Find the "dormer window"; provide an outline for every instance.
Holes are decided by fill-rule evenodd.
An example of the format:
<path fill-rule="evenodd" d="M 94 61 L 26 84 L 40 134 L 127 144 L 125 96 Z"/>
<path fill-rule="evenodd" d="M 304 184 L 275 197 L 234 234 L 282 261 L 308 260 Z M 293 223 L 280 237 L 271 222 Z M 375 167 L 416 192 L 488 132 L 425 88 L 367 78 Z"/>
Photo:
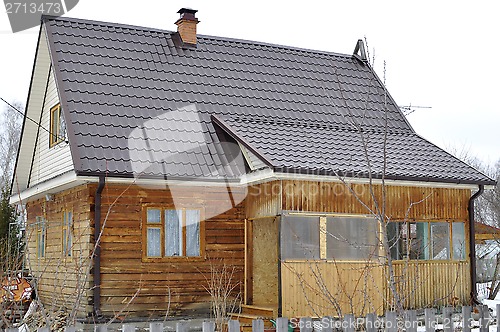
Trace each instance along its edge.
<path fill-rule="evenodd" d="M 49 146 L 52 147 L 65 140 L 66 136 L 66 126 L 63 115 L 61 111 L 61 106 L 58 104 L 50 109 L 50 129 Z"/>

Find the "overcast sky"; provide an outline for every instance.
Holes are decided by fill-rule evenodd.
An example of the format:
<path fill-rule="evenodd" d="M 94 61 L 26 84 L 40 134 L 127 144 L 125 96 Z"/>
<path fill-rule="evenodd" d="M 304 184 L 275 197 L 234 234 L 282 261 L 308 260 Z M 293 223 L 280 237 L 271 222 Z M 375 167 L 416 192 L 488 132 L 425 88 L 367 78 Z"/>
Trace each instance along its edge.
<path fill-rule="evenodd" d="M 367 38 L 370 52 L 375 55 L 375 69 L 383 80 L 383 62 L 386 62 L 386 83 L 392 96 L 400 106 L 406 105 L 423 106 L 432 108 L 415 108 L 408 118 L 416 132 L 441 147 L 465 150 L 490 164 L 500 159 L 500 107 L 496 100 L 500 95 L 499 37 L 500 27 L 500 1 L 352 1 L 274 1 L 158 0 L 138 1 L 116 0 L 80 0 L 77 6 L 65 16 L 175 30 L 174 23 L 178 17 L 177 10 L 186 7 L 197 9 L 199 34 L 230 37 L 350 54 L 354 49 L 357 39 Z M 38 33 L 38 27 L 13 35 L 4 9 L 0 15 L 0 98 L 26 102 Z"/>

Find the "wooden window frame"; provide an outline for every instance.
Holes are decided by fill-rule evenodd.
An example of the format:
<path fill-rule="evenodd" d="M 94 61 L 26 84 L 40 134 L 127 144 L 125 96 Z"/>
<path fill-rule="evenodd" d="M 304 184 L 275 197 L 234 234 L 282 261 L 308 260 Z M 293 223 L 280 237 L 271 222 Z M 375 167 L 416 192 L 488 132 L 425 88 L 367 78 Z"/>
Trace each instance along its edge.
<path fill-rule="evenodd" d="M 143 206 L 142 217 L 142 261 L 147 262 L 170 261 L 202 261 L 206 259 L 205 254 L 205 230 L 204 209 L 199 206 L 193 206 L 187 205 L 180 207 L 156 205 L 146 205 Z M 182 231 L 183 255 L 175 256 L 165 256 L 165 210 L 183 210 L 183 224 Z M 199 235 L 200 251 L 200 256 L 186 256 L 186 210 L 198 210 L 200 217 Z M 160 256 L 154 257 L 147 256 L 147 236 L 148 228 L 160 228 Z M 160 223 L 148 223 L 147 216 L 147 212 L 149 209 L 160 210 Z"/>
<path fill-rule="evenodd" d="M 428 231 L 429 237 L 429 243 L 428 245 L 429 255 L 431 255 L 432 245 L 432 240 L 431 223 L 444 223 L 448 225 L 448 250 L 449 250 L 447 259 L 416 259 L 404 258 L 392 259 L 395 261 L 411 261 L 420 262 L 418 261 L 427 262 L 464 262 L 468 261 L 469 244 L 467 240 L 468 238 L 467 222 L 460 220 L 412 220 L 406 222 L 408 227 L 407 232 L 410 232 L 409 228 L 411 223 L 426 223 Z M 464 223 L 464 249 L 463 259 L 453 259 L 454 252 L 453 243 L 453 223 Z M 405 223 L 405 221 L 396 221 L 396 220 L 392 222 L 399 223 Z M 401 239 L 399 237 L 398 241 Z"/>
<path fill-rule="evenodd" d="M 46 257 L 47 232 L 47 223 L 46 219 L 40 216 L 37 216 L 35 220 L 36 220 L 36 258 L 38 259 L 42 259 Z M 40 241 L 43 237 L 43 252 L 39 249 L 41 249 L 40 245 Z"/>
<path fill-rule="evenodd" d="M 73 244 L 74 246 L 73 237 L 73 226 L 74 228 L 73 212 L 70 210 L 65 210 L 62 212 L 61 231 L 61 252 L 63 257 L 73 257 Z M 71 224 L 68 219 L 67 223 L 66 222 L 68 215 L 71 216 Z M 67 245 L 69 242 L 71 246 L 67 247 Z M 64 232 L 66 230 L 66 238 Z M 70 238 L 70 242 L 68 241 Z"/>
<path fill-rule="evenodd" d="M 50 148 L 64 141 L 65 139 L 64 135 L 60 136 L 61 124 L 61 118 L 62 116 L 60 103 L 57 104 L 50 109 L 50 115 L 49 138 L 49 146 Z"/>

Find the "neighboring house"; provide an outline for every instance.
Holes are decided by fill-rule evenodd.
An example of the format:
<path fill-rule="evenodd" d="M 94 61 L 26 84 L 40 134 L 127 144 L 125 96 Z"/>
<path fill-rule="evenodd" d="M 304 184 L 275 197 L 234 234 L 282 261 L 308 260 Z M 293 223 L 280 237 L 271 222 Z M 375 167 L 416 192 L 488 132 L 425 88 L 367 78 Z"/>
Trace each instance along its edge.
<path fill-rule="evenodd" d="M 388 288 L 386 260 L 391 256 L 400 294 L 407 308 L 470 302 L 473 275 L 470 257 L 474 235 L 470 220 L 474 193 L 495 182 L 416 134 L 369 64 L 361 40 L 357 44 L 354 56 L 196 34 L 197 21 L 194 10 L 182 9 L 177 32 L 59 17 L 43 17 L 10 202 L 27 204 L 28 261 L 40 297 L 46 305 L 76 307 L 81 315 L 113 315 L 123 309 L 132 316 L 202 312 L 210 298 L 205 288 L 212 268 L 224 264 L 236 268 L 235 281 L 240 282 L 244 304 L 271 308 L 276 314 L 293 317 L 391 309 L 393 296 Z M 372 211 L 378 208 L 392 221 L 388 224 L 388 255 L 380 244 L 382 229 Z"/>

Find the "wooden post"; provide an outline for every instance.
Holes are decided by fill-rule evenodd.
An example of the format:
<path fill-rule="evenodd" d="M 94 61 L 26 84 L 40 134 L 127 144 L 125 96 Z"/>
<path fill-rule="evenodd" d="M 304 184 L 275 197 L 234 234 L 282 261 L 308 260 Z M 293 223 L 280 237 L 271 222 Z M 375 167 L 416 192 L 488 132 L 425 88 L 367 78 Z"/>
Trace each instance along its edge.
<path fill-rule="evenodd" d="M 332 319 L 330 316 L 326 316 L 321 319 L 321 331 L 324 332 L 333 332 Z"/>
<path fill-rule="evenodd" d="M 255 319 L 257 320 L 252 320 L 252 332 L 264 332 L 264 321 L 261 319 Z"/>
<path fill-rule="evenodd" d="M 449 307 L 444 307 L 443 310 L 443 328 L 444 332 L 453 332 L 454 330 L 452 315 L 453 309 Z"/>
<path fill-rule="evenodd" d="M 135 332 L 136 328 L 137 327 L 133 324 L 123 324 L 122 327 L 122 331 L 125 332 Z"/>
<path fill-rule="evenodd" d="M 164 327 L 162 322 L 152 322 L 149 324 L 150 332 L 163 332 L 163 329 Z M 204 330 L 203 332 L 205 332 Z M 211 332 L 213 332 L 212 330 Z"/>
<path fill-rule="evenodd" d="M 97 332 L 107 332 L 107 325 L 97 325 L 94 327 L 94 331 Z"/>
<path fill-rule="evenodd" d="M 188 324 L 187 321 L 180 321 L 176 323 L 176 332 L 188 332 L 188 327 L 187 329 Z"/>
<path fill-rule="evenodd" d="M 497 320 L 496 318 L 497 324 L 496 322 L 497 326 L 497 332 L 500 332 L 500 304 L 496 304 L 496 314 Z"/>
<path fill-rule="evenodd" d="M 416 311 L 414 310 L 408 310 L 406 311 L 405 312 L 405 328 L 406 332 L 417 332 L 418 323 L 417 318 Z"/>
<path fill-rule="evenodd" d="M 377 317 L 374 313 L 370 313 L 366 315 L 366 319 L 365 326 L 366 332 L 376 332 L 377 330 L 376 323 Z"/>
<path fill-rule="evenodd" d="M 228 327 L 228 332 L 240 332 L 240 322 L 237 320 L 229 320 Z M 185 332 L 187 332 L 186 330 Z"/>
<path fill-rule="evenodd" d="M 385 320 L 385 331 L 388 332 L 397 332 L 397 316 L 396 312 L 391 311 L 387 311 L 386 313 Z"/>
<path fill-rule="evenodd" d="M 426 308 L 424 312 L 425 312 L 425 326 L 426 332 L 435 332 L 436 324 L 435 310 L 432 308 Z"/>
<path fill-rule="evenodd" d="M 480 332 L 488 332 L 489 330 L 489 311 L 488 306 L 484 305 L 483 305 L 479 307 L 480 311 L 480 318 L 479 322 L 480 326 Z"/>
<path fill-rule="evenodd" d="M 353 314 L 348 314 L 344 316 L 343 324 L 343 328 L 344 332 L 354 332 L 355 330 L 355 318 Z"/>
<path fill-rule="evenodd" d="M 462 311 L 463 327 L 462 332 L 471 332 L 472 318 L 471 320 L 472 307 L 470 306 L 464 306 L 462 307 Z"/>
<path fill-rule="evenodd" d="M 312 322 L 312 318 L 308 317 L 302 317 L 304 318 L 300 318 L 299 324 L 300 332 L 312 332 L 313 330 Z"/>
<path fill-rule="evenodd" d="M 215 330 L 215 322 L 211 321 L 204 321 L 202 324 L 202 332 L 214 332 Z M 163 331 L 164 330 L 160 331 L 163 332 Z M 152 330 L 151 332 L 153 332 Z"/>
<path fill-rule="evenodd" d="M 288 332 L 288 319 L 284 317 L 281 317 L 276 319 L 276 332 Z"/>

